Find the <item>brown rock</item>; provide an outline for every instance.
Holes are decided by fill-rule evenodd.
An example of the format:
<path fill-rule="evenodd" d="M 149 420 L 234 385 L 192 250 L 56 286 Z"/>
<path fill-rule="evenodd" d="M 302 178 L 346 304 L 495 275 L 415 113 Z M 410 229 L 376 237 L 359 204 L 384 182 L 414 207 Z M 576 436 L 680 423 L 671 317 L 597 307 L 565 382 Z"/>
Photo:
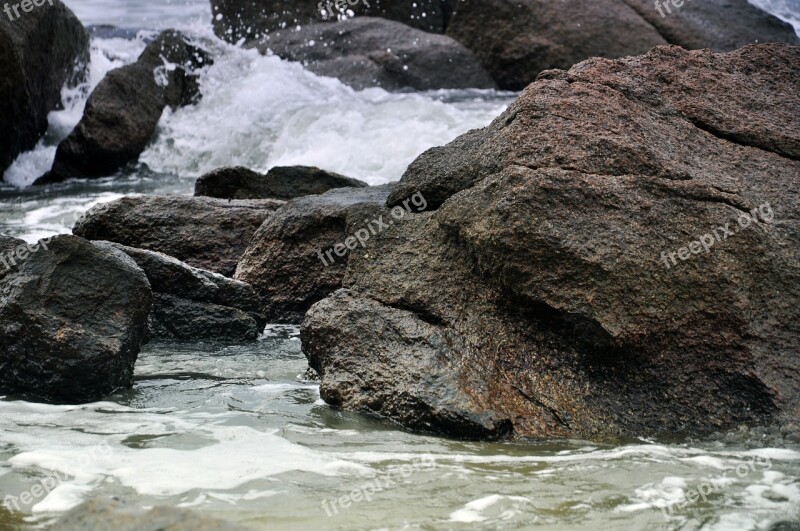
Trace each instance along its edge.
<path fill-rule="evenodd" d="M 285 202 L 274 200 L 224 200 L 211 198 L 178 196 L 143 196 L 124 198 L 92 208 L 75 225 L 73 233 L 91 240 L 106 240 L 128 246 L 164 253 L 192 266 L 229 276 L 233 274 L 240 257 L 248 247 L 251 237 L 262 223 Z"/>
<path fill-rule="evenodd" d="M 303 325 L 304 350 L 322 379 L 323 398 L 345 408 L 381 414 L 414 428 L 460 436 L 479 425 L 470 418 L 491 418 L 494 427 L 510 421 L 514 436 L 604 438 L 618 436 L 704 434 L 744 424 L 778 426 L 800 415 L 800 203 L 797 199 L 800 68 L 800 48 L 777 44 L 751 46 L 726 54 L 661 47 L 643 56 L 617 60 L 591 59 L 565 72 L 548 71 L 491 125 L 423 155 L 409 169 L 390 199 L 390 205 L 419 192 L 435 212 L 409 216 L 350 254 L 342 291 L 311 309 Z M 432 374 L 434 386 L 418 386 L 409 378 L 377 379 L 383 374 Z M 442 402 L 438 384 L 452 392 L 452 406 Z M 379 383 L 381 401 L 368 400 Z M 418 404 L 437 404 L 445 410 L 421 409 Z M 409 424 L 415 410 L 426 419 Z"/>

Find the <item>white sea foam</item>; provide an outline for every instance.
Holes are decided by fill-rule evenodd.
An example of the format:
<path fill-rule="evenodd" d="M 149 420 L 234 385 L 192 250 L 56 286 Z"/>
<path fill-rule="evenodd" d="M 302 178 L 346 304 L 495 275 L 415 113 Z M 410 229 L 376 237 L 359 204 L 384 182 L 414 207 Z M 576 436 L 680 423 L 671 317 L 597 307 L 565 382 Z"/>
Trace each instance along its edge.
<path fill-rule="evenodd" d="M 393 94 L 377 88 L 355 91 L 335 79 L 317 76 L 303 69 L 300 64 L 260 55 L 256 52 L 217 43 L 214 64 L 201 76 L 202 100 L 196 105 L 165 113 L 160 123 L 158 139 L 139 158 L 154 171 L 193 177 L 225 165 L 242 165 L 261 172 L 277 165 L 312 165 L 378 184 L 399 179 L 409 163 L 427 148 L 446 143 L 467 130 L 486 125 L 503 110 L 505 103 L 493 100 L 476 103 L 493 93 L 474 93 L 473 101 L 462 103 L 442 103 L 436 94 Z"/>
<path fill-rule="evenodd" d="M 510 507 L 503 509 L 499 516 L 499 520 L 504 520 L 509 519 L 519 512 L 517 505 L 531 503 L 528 498 L 517 496 L 506 496 L 497 494 L 493 494 L 467 503 L 464 507 L 453 512 L 450 516 L 450 521 L 462 523 L 476 523 L 486 521 L 489 517 L 483 514 L 488 509 L 505 501 L 511 502 Z"/>
<path fill-rule="evenodd" d="M 134 62 L 144 48 L 144 38 L 152 32 L 140 32 L 138 38 L 133 40 L 118 39 L 92 39 L 90 51 L 90 62 L 86 82 L 74 88 L 65 87 L 62 91 L 63 110 L 50 112 L 48 116 L 49 125 L 47 134 L 32 151 L 21 153 L 5 173 L 5 181 L 20 187 L 27 186 L 51 168 L 55 155 L 57 142 L 64 138 L 77 124 L 82 116 L 88 96 L 109 70 Z"/>

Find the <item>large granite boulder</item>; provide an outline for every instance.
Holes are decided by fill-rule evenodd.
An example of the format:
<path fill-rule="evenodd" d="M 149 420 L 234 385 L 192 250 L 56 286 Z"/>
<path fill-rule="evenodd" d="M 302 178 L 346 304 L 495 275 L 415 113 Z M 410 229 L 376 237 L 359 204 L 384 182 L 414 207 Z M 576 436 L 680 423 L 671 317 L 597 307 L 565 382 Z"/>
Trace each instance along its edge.
<path fill-rule="evenodd" d="M 368 187 L 365 182 L 314 167 L 302 166 L 292 166 L 288 167 L 273 167 L 265 175 L 242 167 L 220 168 L 202 176 L 195 182 L 195 196 L 202 196 L 229 199 L 276 199 L 287 200 L 308 195 L 321 194 L 335 188 L 356 187 Z"/>
<path fill-rule="evenodd" d="M 596 56 L 613 58 L 644 53 L 655 46 L 668 43 L 661 35 L 637 13 L 621 0 L 570 0 L 568 10 L 563 3 L 546 0 L 463 0 L 458 3 L 446 33 L 471 50 L 501 88 L 509 90 L 522 90 L 543 70 L 554 68 L 567 68 L 587 58 Z"/>
<path fill-rule="evenodd" d="M 654 6 L 652 0 L 571 0 L 565 10 L 565 4 L 546 0 L 463 0 L 455 3 L 455 12 L 447 27 L 447 34 L 464 45 L 475 54 L 502 89 L 521 90 L 534 80 L 539 72 L 553 68 L 567 68 L 576 63 L 594 56 L 614 58 L 643 53 L 656 45 L 669 43 L 691 48 L 711 48 L 717 51 L 730 51 L 745 44 L 772 42 L 798 43 L 792 27 L 743 0 L 684 1 L 679 9 L 668 0 L 658 0 Z M 672 13 L 659 14 L 658 6 L 668 3 Z"/>
<path fill-rule="evenodd" d="M 791 25 L 764 11 L 745 0 L 713 0 L 677 2 L 682 5 L 678 8 L 669 0 L 661 0 L 655 4 L 650 0 L 625 0 L 626 3 L 657 29 L 668 42 L 689 49 L 698 49 L 707 48 L 721 52 L 734 50 L 748 44 L 775 42 L 798 44 L 800 40 Z"/>
<path fill-rule="evenodd" d="M 254 233 L 284 202 L 276 200 L 250 200 L 234 201 L 200 197 L 174 196 L 141 196 L 128 197 L 93 207 L 74 226 L 73 233 L 90 240 L 106 240 L 129 246 L 163 253 L 195 267 L 215 272 L 227 276 L 232 276 L 240 257 L 247 248 Z"/>
<path fill-rule="evenodd" d="M 145 273 L 155 294 L 153 306 L 149 321 L 150 339 L 194 340 L 207 339 L 238 341 L 256 339 L 267 323 L 260 312 L 260 300 L 251 286 L 243 282 L 234 280 L 212 272 L 192 267 L 170 256 L 161 253 L 129 247 L 111 242 L 99 241 L 93 243 L 99 247 L 116 249 L 130 256 Z"/>
<path fill-rule="evenodd" d="M 0 278 L 0 394 L 19 395 L 27 399 L 61 403 L 81 403 L 99 400 L 117 389 L 129 387 L 133 384 L 133 368 L 146 332 L 152 297 L 151 288 L 145 275 L 131 259 L 119 251 L 98 248 L 75 236 L 63 235 L 44 242 Z"/>
<path fill-rule="evenodd" d="M 341 287 L 348 254 L 358 243 L 355 239 L 347 240 L 347 223 L 358 225 L 360 229 L 371 227 L 375 233 L 379 226 L 372 218 L 361 216 L 364 207 L 383 205 L 393 185 L 385 185 L 376 187 L 335 189 L 321 195 L 302 197 L 291 201 L 281 208 L 258 229 L 237 267 L 235 278 L 251 284 L 261 297 L 263 311 L 270 323 L 300 323 L 309 307 Z M 368 229 L 366 239 L 372 235 Z M 363 232 L 359 235 L 365 239 Z"/>
<path fill-rule="evenodd" d="M 62 181 L 69 178 L 91 178 L 111 175 L 127 164 L 136 161 L 151 139 L 166 106 L 175 108 L 193 103 L 200 97 L 196 71 L 211 62 L 209 54 L 193 44 L 182 33 L 167 29 L 146 47 L 136 62 L 111 71 L 97 86 L 88 99 L 82 119 L 69 135 L 59 144 L 52 169 L 34 183 L 45 184 Z"/>
<path fill-rule="evenodd" d="M 61 91 L 65 85 L 76 86 L 85 76 L 85 68 L 89 58 L 89 36 L 77 17 L 59 0 L 43 4 L 28 12 L 18 10 L 19 18 L 4 12 L 0 13 L 0 116 L 0 176 L 13 161 L 19 153 L 33 148 L 48 126 L 47 116 L 50 111 L 62 108 Z"/>
<path fill-rule="evenodd" d="M 425 196 L 429 212 L 407 216 L 350 252 L 342 290 L 311 308 L 302 327 L 302 344 L 312 367 L 320 374 L 322 399 L 344 408 L 386 416 L 411 428 L 463 437 L 565 437 L 594 438 L 702 434 L 739 425 L 777 425 L 800 416 L 800 206 L 796 192 L 800 170 L 800 46 L 754 45 L 726 54 L 660 46 L 646 55 L 617 60 L 591 59 L 567 71 L 546 71 L 490 127 L 469 133 L 447 146 L 429 151 L 410 167 L 388 202 L 389 207 L 417 195 Z"/>
<path fill-rule="evenodd" d="M 429 33 L 409 27 L 401 23 L 372 17 L 357 17 L 332 24 L 318 23 L 271 33 L 251 45 L 263 53 L 273 53 L 286 60 L 303 62 L 304 67 L 317 74 L 337 78 L 356 89 L 378 86 L 390 91 L 472 88 L 486 89 L 495 87 L 495 83 L 473 54 L 457 41 L 447 36 Z"/>
<path fill-rule="evenodd" d="M 451 4 L 452 0 L 418 0 L 413 2 L 392 0 L 335 0 L 327 1 L 309 0 L 211 0 L 213 29 L 218 37 L 233 43 L 258 39 L 273 31 L 325 21 L 333 22 L 347 16 L 371 16 L 394 20 L 423 31 L 435 33 L 443 33 L 452 11 Z"/>

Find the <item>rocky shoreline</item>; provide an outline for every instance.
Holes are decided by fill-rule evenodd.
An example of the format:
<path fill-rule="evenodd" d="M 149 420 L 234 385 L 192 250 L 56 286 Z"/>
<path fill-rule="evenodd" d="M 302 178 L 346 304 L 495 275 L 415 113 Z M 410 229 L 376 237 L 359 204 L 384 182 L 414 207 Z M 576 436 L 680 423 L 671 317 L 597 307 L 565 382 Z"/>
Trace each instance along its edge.
<path fill-rule="evenodd" d="M 324 22 L 306 0 L 254 11 L 245 0 L 213 0 L 217 36 L 295 62 L 320 75 L 336 77 L 356 89 L 379 87 L 392 91 L 465 88 L 522 90 L 515 102 L 491 124 L 419 155 L 399 182 L 377 187 L 314 167 L 274 168 L 264 175 L 245 168 L 221 168 L 198 179 L 195 196 L 131 196 L 93 208 L 73 228 L 74 235 L 56 238 L 0 274 L 0 393 L 56 403 L 88 403 L 132 384 L 134 364 L 142 344 L 151 339 L 253 341 L 268 322 L 302 324 L 302 346 L 328 405 L 392 420 L 407 430 L 468 439 L 703 437 L 749 425 L 794 441 L 800 410 L 800 203 L 800 42 L 791 27 L 743 1 L 687 4 L 665 21 L 647 4 L 632 0 L 587 2 L 567 21 L 556 4 L 534 1 L 421 1 L 427 15 L 379 2 L 350 19 Z M 161 32 L 134 63 L 110 72 L 89 97 L 81 123 L 58 147 L 53 167 L 35 185 L 109 176 L 136 160 L 152 138 L 164 108 L 192 105 L 202 96 L 198 79 L 214 59 L 214 46 L 175 31 Z M 0 24 L 0 38 L 19 47 L 56 20 L 56 39 L 70 42 L 55 64 L 24 54 L 0 57 L 0 65 L 17 74 L 0 122 L 25 125 L 0 132 L 2 169 L 43 134 L 42 116 L 58 107 L 52 92 L 84 75 L 89 34 L 58 0 L 32 25 Z M 748 223 L 704 251 L 696 244 L 711 226 L 728 226 L 744 216 Z M 23 242 L 3 238 L 0 248 L 17 253 Z M 695 256 L 663 266 L 670 252 Z M 575 15 L 587 31 L 572 31 Z"/>

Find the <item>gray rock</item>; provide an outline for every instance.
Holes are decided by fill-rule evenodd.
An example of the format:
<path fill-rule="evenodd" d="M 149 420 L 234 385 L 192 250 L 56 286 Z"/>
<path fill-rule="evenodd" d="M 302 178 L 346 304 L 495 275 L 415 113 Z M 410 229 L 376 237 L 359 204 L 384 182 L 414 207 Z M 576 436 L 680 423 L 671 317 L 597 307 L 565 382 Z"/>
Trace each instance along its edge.
<path fill-rule="evenodd" d="M 260 38 L 272 31 L 326 21 L 333 22 L 337 20 L 342 12 L 333 3 L 331 9 L 319 10 L 319 0 L 211 0 L 213 29 L 217 36 L 229 42 L 235 43 L 243 39 L 248 41 Z M 350 0 L 343 5 L 357 17 L 364 16 L 380 17 L 397 21 L 426 32 L 443 33 L 452 10 L 450 6 L 452 0 L 419 0 L 412 2 L 389 0 Z"/>
<path fill-rule="evenodd" d="M 10 271 L 14 269 L 21 260 L 18 255 L 19 249 L 24 254 L 26 251 L 27 244 L 24 240 L 4 235 L 0 235 L 0 278 Z"/>
<path fill-rule="evenodd" d="M 203 339 L 234 341 L 246 341 L 255 340 L 264 327 L 257 322 L 251 314 L 232 307 L 192 300 L 179 296 L 155 292 L 153 307 L 149 322 L 150 335 L 152 339 L 191 341 Z"/>
<path fill-rule="evenodd" d="M 428 152 L 412 165 L 392 195 L 390 206 L 415 191 L 425 196 L 432 212 L 409 215 L 349 253 L 343 290 L 310 309 L 303 325 L 303 349 L 322 378 L 323 398 L 346 409 L 375 411 L 412 428 L 417 405 L 438 403 L 436 392 L 405 375 L 433 374 L 457 399 L 450 413 L 459 417 L 489 415 L 495 425 L 511 422 L 514 437 L 571 437 L 595 439 L 635 436 L 701 435 L 742 425 L 771 427 L 800 417 L 800 204 L 796 199 L 800 121 L 800 47 L 774 44 L 749 46 L 725 55 L 663 46 L 643 56 L 615 60 L 591 59 L 565 72 L 548 71 L 488 128 L 470 133 L 445 148 Z M 463 437 L 463 425 L 439 421 L 447 412 L 439 411 L 423 429 Z M 717 235 L 706 253 L 697 241 L 717 228 Z M 447 347 L 423 356 L 419 345 L 441 344 Z M 380 385 L 381 404 L 369 400 Z"/>
<path fill-rule="evenodd" d="M 144 274 L 130 258 L 118 251 L 97 248 L 83 239 L 63 234 L 37 250 L 0 279 L 0 392 L 21 395 L 27 399 L 61 403 L 81 403 L 99 400 L 117 389 L 129 387 L 133 384 L 133 367 L 145 335 L 152 298 L 151 288 Z"/>
<path fill-rule="evenodd" d="M 107 240 L 131 247 L 164 253 L 190 265 L 232 277 L 239 259 L 249 244 L 252 236 L 262 223 L 285 202 L 276 200 L 228 200 L 200 197 L 174 196 L 143 196 L 124 198 L 92 208 L 74 226 L 73 233 L 90 240 Z"/>
<path fill-rule="evenodd" d="M 265 199 L 270 198 L 286 200 L 307 195 L 321 194 L 335 188 L 354 187 L 367 187 L 368 185 L 362 181 L 314 167 L 299 166 L 274 167 L 265 174 L 261 174 L 243 167 L 220 168 L 202 176 L 196 181 L 195 195 L 228 199 Z"/>
<path fill-rule="evenodd" d="M 331 405 L 391 419 L 405 427 L 419 431 L 444 431 L 453 436 L 470 439 L 498 438 L 511 432 L 511 421 L 488 411 L 479 411 L 469 394 L 463 391 L 457 380 L 460 351 L 465 345 L 452 342 L 455 338 L 409 311 L 387 307 L 372 300 L 354 297 L 346 290 L 339 290 L 329 298 L 313 306 L 305 318 L 308 325 L 302 329 L 301 340 L 309 347 L 306 351 L 311 368 L 322 376 L 321 397 Z M 348 344 L 356 340 L 362 355 L 354 356 Z M 356 339 L 351 335 L 354 330 L 348 325 L 363 323 L 357 330 L 364 335 Z M 399 351 L 403 353 L 403 364 L 394 364 L 394 358 Z"/>
<path fill-rule="evenodd" d="M 500 88 L 511 90 L 521 90 L 534 80 L 540 71 L 555 68 L 567 68 L 583 60 L 596 56 L 613 58 L 644 53 L 654 46 L 668 43 L 657 31 L 622 0 L 572 0 L 567 10 L 563 3 L 546 0 L 464 0 L 458 2 L 446 33 L 472 51 Z"/>
<path fill-rule="evenodd" d="M 310 24 L 297 29 L 273 32 L 251 45 L 263 53 L 271 52 L 284 59 L 302 62 L 305 67 L 317 74 L 336 78 L 356 89 L 378 86 L 390 91 L 471 88 L 487 89 L 496 87 L 494 82 L 470 51 L 450 37 L 424 32 L 393 21 L 369 17 L 358 17 L 331 24 Z"/>
<path fill-rule="evenodd" d="M 61 91 L 65 85 L 74 86 L 84 79 L 89 56 L 89 36 L 77 17 L 59 0 L 55 0 L 26 13 L 18 9 L 19 17 L 11 21 L 5 12 L 0 13 L 0 70 L 4 79 L 0 86 L 0 166 L 0 176 L 21 152 L 32 149 L 48 126 L 47 114 L 51 111 L 62 108 Z"/>
<path fill-rule="evenodd" d="M 689 49 L 700 49 L 707 48 L 720 52 L 732 51 L 748 44 L 775 42 L 798 44 L 800 40 L 791 25 L 762 10 L 745 0 L 723 0 L 687 1 L 679 8 L 674 7 L 671 2 L 660 1 L 662 16 L 652 0 L 625 0 L 626 3 L 657 29 L 668 42 Z"/>
<path fill-rule="evenodd" d="M 83 117 L 76 127 L 58 146 L 52 170 L 36 180 L 35 184 L 45 184 L 62 181 L 69 178 L 91 178 L 111 175 L 127 164 L 135 161 L 151 140 L 164 109 L 168 105 L 175 108 L 192 103 L 200 96 L 195 70 L 211 62 L 208 54 L 192 44 L 179 32 L 169 30 L 162 33 L 148 45 L 135 63 L 110 71 L 94 90 L 87 102 Z M 166 64 L 177 65 L 172 69 L 166 68 Z"/>
<path fill-rule="evenodd" d="M 50 529 L 61 531 L 105 531 L 109 529 L 120 531 L 240 531 L 245 529 L 232 523 L 204 516 L 191 511 L 169 507 L 157 507 L 147 510 L 111 498 L 100 498 L 85 502 L 59 517 Z"/>
<path fill-rule="evenodd" d="M 146 275 L 156 296 L 150 318 L 150 339 L 209 339 L 232 340 L 255 339 L 264 328 L 266 321 L 260 313 L 260 300 L 251 286 L 243 282 L 234 280 L 212 272 L 192 267 L 170 256 L 161 253 L 134 248 L 110 242 L 98 241 L 93 243 L 101 248 L 110 247 L 123 252 L 132 258 Z M 226 317 L 231 322 L 225 323 Z"/>
<path fill-rule="evenodd" d="M 307 196 L 290 201 L 259 228 L 238 265 L 235 278 L 251 284 L 261 297 L 263 310 L 269 322 L 282 323 L 299 323 L 310 306 L 340 288 L 347 258 L 333 255 L 333 262 L 324 256 L 325 251 L 345 241 L 348 220 L 363 224 L 370 219 L 361 215 L 361 208 L 370 205 L 376 206 L 384 204 L 393 184 L 376 187 L 335 189 L 321 195 Z"/>

